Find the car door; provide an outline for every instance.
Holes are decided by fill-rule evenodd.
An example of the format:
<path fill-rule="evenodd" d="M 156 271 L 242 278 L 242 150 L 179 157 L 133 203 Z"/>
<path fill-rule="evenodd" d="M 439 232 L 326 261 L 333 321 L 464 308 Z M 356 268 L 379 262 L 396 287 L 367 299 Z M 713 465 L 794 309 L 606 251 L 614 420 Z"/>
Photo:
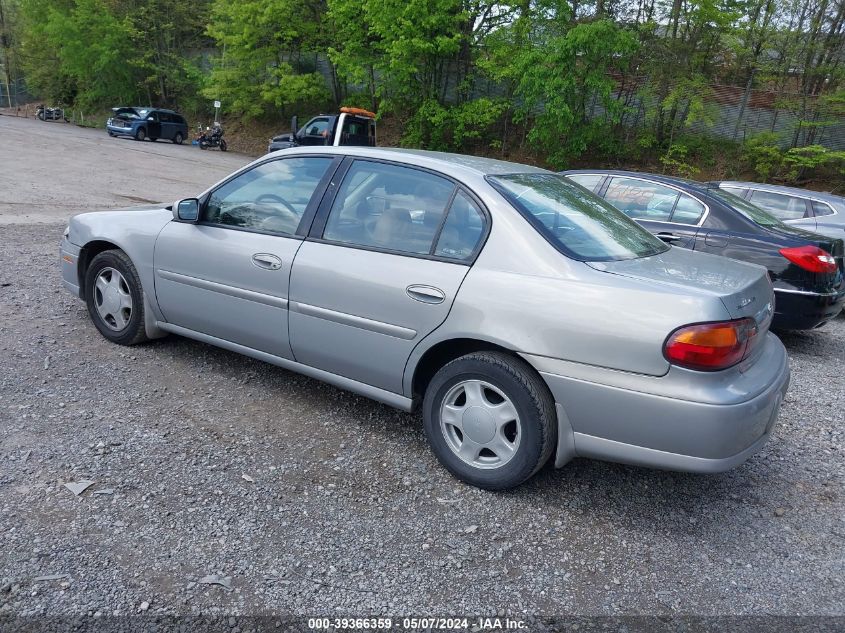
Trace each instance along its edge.
<path fill-rule="evenodd" d="M 784 222 L 811 231 L 815 231 L 817 226 L 810 201 L 804 198 L 781 193 L 757 189 L 751 189 L 749 199 L 751 203 L 763 209 Z"/>
<path fill-rule="evenodd" d="M 639 223 L 645 228 L 667 243 L 684 248 L 692 249 L 703 217 L 706 213 L 706 206 L 699 201 L 678 189 L 664 184 L 628 176 L 614 176 L 606 183 L 602 196 L 608 202 Z"/>
<path fill-rule="evenodd" d="M 411 167 L 385 162 L 358 159 L 347 161 L 345 174 L 333 193 L 327 196 L 308 237 L 294 260 L 290 290 L 290 334 L 292 348 L 296 361 L 395 393 L 401 393 L 404 367 L 414 346 L 444 321 L 460 286 L 488 230 L 489 218 L 475 197 L 447 177 Z"/>
<path fill-rule="evenodd" d="M 204 197 L 199 221 L 195 223 L 174 221 L 165 226 L 157 238 L 154 258 L 156 299 L 167 322 L 197 332 L 292 360 L 288 334 L 288 289 L 291 266 L 302 241 L 306 226 L 314 216 L 319 199 L 340 159 L 326 156 L 280 158 L 262 163 L 234 176 Z"/>
<path fill-rule="evenodd" d="M 162 128 L 159 113 L 154 111 L 148 114 L 146 118 L 146 133 L 148 138 L 153 139 L 161 138 Z"/>
<path fill-rule="evenodd" d="M 174 132 L 173 133 L 174 128 L 172 115 L 170 113 L 160 112 L 159 117 L 161 127 L 159 137 L 163 139 L 172 140 Z"/>

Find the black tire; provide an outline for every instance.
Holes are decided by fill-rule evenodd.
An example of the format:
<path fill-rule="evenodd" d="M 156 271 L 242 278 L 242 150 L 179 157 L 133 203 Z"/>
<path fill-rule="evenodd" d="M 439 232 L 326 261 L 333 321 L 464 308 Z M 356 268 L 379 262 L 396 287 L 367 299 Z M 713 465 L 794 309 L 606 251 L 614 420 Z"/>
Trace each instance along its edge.
<path fill-rule="evenodd" d="M 145 128 L 142 127 L 137 130 L 134 137 L 136 141 L 144 141 L 146 138 L 146 132 Z"/>
<path fill-rule="evenodd" d="M 205 150 L 209 148 L 208 147 L 206 143 L 202 141 L 200 141 L 199 144 L 199 146 L 201 150 Z"/>
<path fill-rule="evenodd" d="M 109 137 L 115 137 L 115 134 L 113 132 L 109 131 L 107 131 Z"/>
<path fill-rule="evenodd" d="M 221 151 L 226 152 L 227 150 L 227 146 L 226 141 L 221 139 L 220 142 L 220 147 Z"/>
<path fill-rule="evenodd" d="M 180 145 L 183 143 L 184 137 L 181 132 L 177 132 L 171 141 L 175 144 Z"/>
<path fill-rule="evenodd" d="M 532 368 L 519 358 L 500 352 L 478 352 L 461 357 L 447 364 L 437 372 L 426 390 L 423 405 L 424 427 L 430 446 L 440 462 L 457 478 L 476 487 L 491 490 L 502 490 L 516 487 L 531 477 L 550 459 L 556 445 L 557 437 L 556 413 L 552 396 L 542 379 Z M 486 469 L 472 466 L 458 457 L 448 445 L 440 424 L 440 412 L 443 401 L 455 385 L 464 380 L 482 380 L 494 386 L 508 397 L 519 415 L 521 436 L 518 447 L 508 462 L 499 467 Z"/>
<path fill-rule="evenodd" d="M 103 336 L 110 341 L 122 345 L 134 345 L 148 340 L 145 332 L 144 321 L 144 296 L 138 273 L 129 257 L 121 250 L 114 249 L 102 252 L 93 258 L 85 274 L 85 298 L 90 318 Z M 123 277 L 132 300 L 132 307 L 130 316 L 125 327 L 118 331 L 109 326 L 98 311 L 95 304 L 96 298 L 95 282 L 104 268 L 111 268 L 118 271 Z"/>

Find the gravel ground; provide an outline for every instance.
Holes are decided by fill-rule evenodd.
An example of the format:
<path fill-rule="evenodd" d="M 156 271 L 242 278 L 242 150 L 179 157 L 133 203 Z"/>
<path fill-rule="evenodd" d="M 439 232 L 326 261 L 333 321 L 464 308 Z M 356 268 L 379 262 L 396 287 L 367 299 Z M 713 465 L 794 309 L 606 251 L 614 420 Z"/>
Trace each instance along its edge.
<path fill-rule="evenodd" d="M 5 223 L 0 261 L 0 616 L 179 614 L 245 615 L 552 614 L 602 615 L 755 614 L 842 615 L 845 610 L 845 435 L 845 317 L 817 331 L 784 336 L 794 376 L 775 435 L 765 450 L 732 472 L 711 476 L 671 473 L 579 460 L 558 471 L 548 468 L 515 492 L 489 493 L 461 485 L 439 466 L 425 444 L 420 419 L 263 363 L 175 336 L 131 349 L 107 343 L 90 323 L 84 305 L 60 289 L 56 248 L 65 224 L 32 206 L 32 219 Z M 27 149 L 7 146 L 0 154 L 7 179 L 47 195 L 25 172 Z M 103 161 L 102 147 L 92 142 L 88 155 L 79 150 L 73 159 L 89 168 Z M 168 174 L 178 165 L 190 173 L 191 149 L 163 147 L 185 153 L 184 164 L 168 156 Z M 77 497 L 63 484 L 83 480 L 96 482 Z M 156 153 L 136 156 L 153 172 L 160 167 Z M 19 199 L 0 201 L 0 213 L 13 216 Z M 199 582 L 212 574 L 224 578 L 229 587 Z"/>

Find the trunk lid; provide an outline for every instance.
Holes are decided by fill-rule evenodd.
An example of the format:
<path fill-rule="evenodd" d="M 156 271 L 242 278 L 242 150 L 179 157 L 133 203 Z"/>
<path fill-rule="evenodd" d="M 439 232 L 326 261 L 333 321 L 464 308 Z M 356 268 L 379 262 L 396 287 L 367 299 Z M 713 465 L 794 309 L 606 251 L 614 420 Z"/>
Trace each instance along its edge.
<path fill-rule="evenodd" d="M 678 288 L 680 294 L 687 293 L 706 294 L 720 300 L 733 320 L 750 316 L 755 319 L 762 333 L 768 329 L 773 313 L 773 290 L 766 269 L 757 265 L 708 254 L 673 247 L 666 251 L 650 257 L 606 262 L 589 262 L 590 266 L 601 271 L 644 281 Z"/>

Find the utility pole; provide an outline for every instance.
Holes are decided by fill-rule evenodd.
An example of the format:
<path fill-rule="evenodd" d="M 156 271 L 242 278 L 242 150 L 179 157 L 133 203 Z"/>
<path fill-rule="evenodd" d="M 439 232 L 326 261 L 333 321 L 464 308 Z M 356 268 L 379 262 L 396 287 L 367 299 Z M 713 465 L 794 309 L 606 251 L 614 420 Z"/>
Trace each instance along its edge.
<path fill-rule="evenodd" d="M 0 0 L 0 47 L 3 51 L 4 79 L 8 104 L 8 108 L 12 108 L 11 85 L 10 56 L 11 42 L 10 29 L 6 21 L 2 0 Z"/>

